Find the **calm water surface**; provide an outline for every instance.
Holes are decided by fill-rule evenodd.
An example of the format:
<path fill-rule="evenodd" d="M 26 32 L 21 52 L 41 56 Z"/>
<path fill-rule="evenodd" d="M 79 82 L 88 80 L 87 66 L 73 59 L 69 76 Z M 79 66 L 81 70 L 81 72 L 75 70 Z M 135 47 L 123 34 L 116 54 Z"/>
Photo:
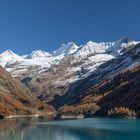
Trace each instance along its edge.
<path fill-rule="evenodd" d="M 0 140 L 139 140 L 140 138 L 140 121 L 139 119 L 135 120 L 119 119 L 99 118 L 88 119 L 70 120 L 57 121 L 41 120 L 33 119 L 29 118 L 31 119 L 17 119 L 1 120 L 0 123 Z"/>

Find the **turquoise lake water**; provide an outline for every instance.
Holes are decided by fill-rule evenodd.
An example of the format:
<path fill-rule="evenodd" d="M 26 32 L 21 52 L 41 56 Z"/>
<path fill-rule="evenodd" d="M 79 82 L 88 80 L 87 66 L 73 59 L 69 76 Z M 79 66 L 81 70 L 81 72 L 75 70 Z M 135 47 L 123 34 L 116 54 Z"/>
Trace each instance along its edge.
<path fill-rule="evenodd" d="M 56 121 L 44 120 L 29 118 L 31 119 L 17 119 L 1 120 L 0 123 L 0 140 L 139 140 L 140 138 L 140 120 L 138 119 L 134 119 L 130 120 L 126 119 L 120 119 L 100 118 L 85 119 L 71 120 L 66 120 Z"/>

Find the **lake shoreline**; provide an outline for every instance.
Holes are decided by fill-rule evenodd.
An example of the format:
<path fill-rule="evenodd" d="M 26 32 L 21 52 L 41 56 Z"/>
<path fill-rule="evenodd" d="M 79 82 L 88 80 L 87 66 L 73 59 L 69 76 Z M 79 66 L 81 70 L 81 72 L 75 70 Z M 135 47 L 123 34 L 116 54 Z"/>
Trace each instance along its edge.
<path fill-rule="evenodd" d="M 85 118 L 84 115 L 63 115 L 59 118 L 64 119 L 81 119 Z"/>
<path fill-rule="evenodd" d="M 4 119 L 19 118 L 38 118 L 40 116 L 37 114 L 33 115 L 15 115 L 5 116 Z"/>
<path fill-rule="evenodd" d="M 123 117 L 119 117 L 115 116 L 117 117 L 103 116 L 98 116 L 90 117 L 86 117 L 83 115 L 59 115 L 51 113 L 50 114 L 40 115 L 41 114 L 27 115 L 16 115 L 2 116 L 4 117 L 0 119 L 1 120 L 5 119 L 18 118 L 45 118 L 49 117 L 47 118 L 58 119 L 63 119 L 61 120 L 66 119 L 79 119 L 94 118 L 98 117 L 101 118 L 111 118 L 114 119 L 112 118 L 116 119 L 116 118 L 120 119 L 118 118 L 123 119 L 121 118 L 126 119 L 139 119 L 136 117 L 126 117 L 128 116 Z"/>
<path fill-rule="evenodd" d="M 44 117 L 54 118 L 55 116 L 55 114 L 51 113 L 47 113 L 49 114 L 42 114 L 44 115 L 40 114 L 42 115 L 38 114 L 26 115 L 16 115 L 2 116 L 4 117 L 0 119 L 0 120 L 5 119 L 18 118 L 44 118 L 42 117 L 46 118 Z"/>

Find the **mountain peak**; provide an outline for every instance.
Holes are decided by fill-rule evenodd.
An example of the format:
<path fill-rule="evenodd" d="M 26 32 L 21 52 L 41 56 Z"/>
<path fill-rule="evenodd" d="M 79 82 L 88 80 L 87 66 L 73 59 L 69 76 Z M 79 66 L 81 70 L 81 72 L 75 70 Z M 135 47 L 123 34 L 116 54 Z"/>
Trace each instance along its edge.
<path fill-rule="evenodd" d="M 7 50 L 2 53 L 0 55 L 1 58 L 10 58 L 8 59 L 13 58 L 17 57 L 15 58 L 20 57 L 20 56 L 15 53 L 11 50 Z"/>
<path fill-rule="evenodd" d="M 32 53 L 25 58 L 27 58 L 31 59 L 32 58 L 41 58 L 53 56 L 51 54 L 45 51 L 41 50 L 34 50 L 36 51 L 32 51 Z"/>
<path fill-rule="evenodd" d="M 78 47 L 79 48 L 76 44 L 77 43 L 71 42 L 70 42 L 66 45 L 67 49 L 67 52 L 70 54 L 75 53 L 73 52 L 77 51 Z"/>
<path fill-rule="evenodd" d="M 125 36 L 121 39 L 122 44 L 123 43 L 129 43 L 133 41 L 129 38 L 130 37 Z"/>
<path fill-rule="evenodd" d="M 90 40 L 91 41 L 89 41 L 85 44 L 90 45 L 94 43 L 96 42 L 94 42 Z"/>
<path fill-rule="evenodd" d="M 76 52 L 79 48 L 76 44 L 77 43 L 71 42 L 70 42 L 66 44 L 62 44 L 62 46 L 57 50 L 53 52 L 55 53 L 52 53 L 56 56 L 59 55 L 63 55 L 61 54 L 66 55 L 70 55 Z"/>
<path fill-rule="evenodd" d="M 2 53 L 0 55 L 4 54 L 5 55 L 15 55 L 15 53 L 11 50 L 7 50 Z"/>
<path fill-rule="evenodd" d="M 6 50 L 8 51 L 4 51 L 4 52 L 0 54 L 0 62 L 3 67 L 5 67 L 7 63 L 12 62 L 18 61 L 23 59 L 22 58 L 22 57 L 18 55 L 12 51 L 10 50 Z"/>

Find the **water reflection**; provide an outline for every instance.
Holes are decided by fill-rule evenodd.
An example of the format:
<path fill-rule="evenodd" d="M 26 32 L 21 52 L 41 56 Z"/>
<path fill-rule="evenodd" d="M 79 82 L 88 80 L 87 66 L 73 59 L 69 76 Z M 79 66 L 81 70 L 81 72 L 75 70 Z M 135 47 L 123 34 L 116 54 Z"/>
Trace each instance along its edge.
<path fill-rule="evenodd" d="M 123 120 L 119 121 L 114 119 L 113 120 L 99 119 L 76 120 L 70 121 L 47 121 L 46 123 L 46 120 L 43 122 L 39 120 L 33 119 L 8 119 L 10 120 L 6 120 L 0 121 L 0 140 L 125 140 L 123 139 L 135 140 L 139 139 L 140 125 L 140 121 L 138 120 L 131 121 L 127 120 Z M 129 129 L 127 128 L 130 127 Z M 107 129 L 110 128 L 112 129 Z"/>
<path fill-rule="evenodd" d="M 34 128 L 36 127 L 33 125 L 31 125 L 31 122 L 36 122 L 36 121 L 30 118 L 31 119 L 9 119 L 1 120 L 0 123 L 0 140 L 22 140 L 23 138 L 24 133 L 25 133 L 33 129 Z"/>

